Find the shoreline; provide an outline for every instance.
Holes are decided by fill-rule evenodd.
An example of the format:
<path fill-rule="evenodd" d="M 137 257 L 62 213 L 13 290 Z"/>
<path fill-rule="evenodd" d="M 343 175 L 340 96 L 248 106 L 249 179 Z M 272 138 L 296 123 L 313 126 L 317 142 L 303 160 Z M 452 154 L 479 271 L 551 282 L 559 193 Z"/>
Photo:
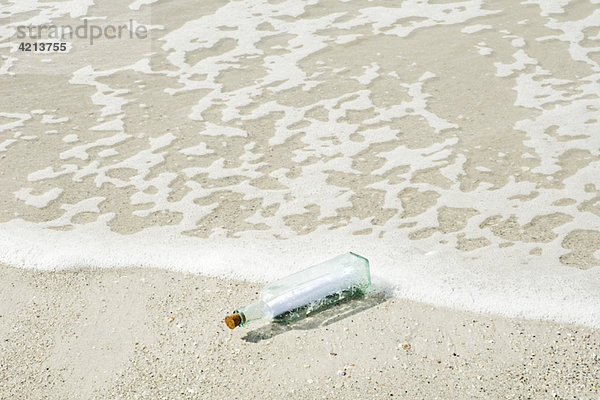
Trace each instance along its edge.
<path fill-rule="evenodd" d="M 183 236 L 173 227 L 156 227 L 128 235 L 116 233 L 99 223 L 86 224 L 67 231 L 58 231 L 19 219 L 0 224 L 0 245 L 4 250 L 0 257 L 0 263 L 22 268 L 49 271 L 77 268 L 127 268 L 134 266 L 201 274 L 218 278 L 267 283 L 351 250 L 369 258 L 374 289 L 417 302 L 479 313 L 488 313 L 517 318 L 541 319 L 600 328 L 600 268 L 580 269 L 552 264 L 550 260 L 532 259 L 522 263 L 514 246 L 476 249 L 460 257 L 442 249 L 428 248 L 425 243 L 410 243 L 400 232 L 390 233 L 380 238 L 362 237 L 328 230 L 324 227 L 293 239 L 276 240 L 267 233 L 251 235 L 240 232 L 238 238 L 216 236 L 205 239 Z"/>
<path fill-rule="evenodd" d="M 465 398 L 550 397 L 598 398 L 600 377 L 600 357 L 594 350 L 600 347 L 600 329 L 543 321 L 514 319 L 436 307 L 392 297 L 365 296 L 287 325 L 259 323 L 230 331 L 221 320 L 234 308 L 254 300 L 262 285 L 155 269 L 87 269 L 45 272 L 0 266 L 0 397 L 15 398 L 120 398 L 244 398 L 250 397 L 277 398 L 291 395 L 297 398 L 434 398 L 440 395 Z"/>

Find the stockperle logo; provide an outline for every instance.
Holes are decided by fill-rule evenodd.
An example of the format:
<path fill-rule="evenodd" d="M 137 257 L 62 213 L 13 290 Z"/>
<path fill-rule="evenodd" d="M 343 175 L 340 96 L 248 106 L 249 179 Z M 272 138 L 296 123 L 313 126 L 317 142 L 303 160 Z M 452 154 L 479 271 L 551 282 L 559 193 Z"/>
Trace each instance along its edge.
<path fill-rule="evenodd" d="M 137 23 L 130 19 L 127 24 L 115 25 L 110 24 L 104 25 L 90 24 L 87 19 L 84 19 L 83 24 L 77 25 L 52 25 L 54 24 L 18 26 L 16 28 L 16 39 L 45 40 L 66 40 L 75 38 L 82 39 L 88 39 L 91 46 L 96 42 L 101 39 L 115 40 L 118 39 L 138 39 L 143 40 L 148 38 L 148 29 L 145 25 Z"/>

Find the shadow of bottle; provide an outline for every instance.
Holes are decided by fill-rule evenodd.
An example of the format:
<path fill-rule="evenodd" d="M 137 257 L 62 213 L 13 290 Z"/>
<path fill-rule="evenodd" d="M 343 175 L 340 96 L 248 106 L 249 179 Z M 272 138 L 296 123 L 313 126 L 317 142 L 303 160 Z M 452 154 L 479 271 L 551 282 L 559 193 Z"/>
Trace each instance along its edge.
<path fill-rule="evenodd" d="M 389 297 L 382 294 L 375 293 L 365 294 L 360 293 L 343 299 L 326 306 L 313 313 L 306 309 L 295 310 L 277 318 L 267 325 L 254 330 L 247 333 L 242 339 L 247 342 L 256 343 L 263 340 L 267 340 L 280 334 L 293 330 L 309 330 L 330 325 L 361 312 L 376 306 L 386 301 Z"/>

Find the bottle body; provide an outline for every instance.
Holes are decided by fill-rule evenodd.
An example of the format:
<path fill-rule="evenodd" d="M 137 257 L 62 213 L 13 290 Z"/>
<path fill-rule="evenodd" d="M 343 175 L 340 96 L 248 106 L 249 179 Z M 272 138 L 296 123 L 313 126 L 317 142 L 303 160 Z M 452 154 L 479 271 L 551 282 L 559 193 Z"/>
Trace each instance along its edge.
<path fill-rule="evenodd" d="M 269 320 L 300 308 L 307 307 L 314 311 L 334 301 L 365 290 L 369 287 L 371 282 L 370 278 L 369 263 L 367 259 L 354 253 L 346 253 L 315 265 L 271 283 L 263 288 L 257 301 L 236 312 L 241 316 L 241 325 L 254 320 L 265 319 Z"/>

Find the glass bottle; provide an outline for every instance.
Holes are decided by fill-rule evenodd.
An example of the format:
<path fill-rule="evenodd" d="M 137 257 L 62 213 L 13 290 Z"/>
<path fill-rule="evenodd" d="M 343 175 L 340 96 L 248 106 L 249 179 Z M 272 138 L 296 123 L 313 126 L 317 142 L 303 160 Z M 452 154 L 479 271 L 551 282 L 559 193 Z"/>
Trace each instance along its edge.
<path fill-rule="evenodd" d="M 225 319 L 227 325 L 231 330 L 238 326 L 242 326 L 252 321 L 264 319 L 270 320 L 284 316 L 290 316 L 296 310 L 305 308 L 312 312 L 334 302 L 362 292 L 370 286 L 371 282 L 368 260 L 362 256 L 349 252 L 320 263 L 271 283 L 262 289 L 258 300 L 239 310 L 235 310 L 232 315 L 228 315 Z"/>

